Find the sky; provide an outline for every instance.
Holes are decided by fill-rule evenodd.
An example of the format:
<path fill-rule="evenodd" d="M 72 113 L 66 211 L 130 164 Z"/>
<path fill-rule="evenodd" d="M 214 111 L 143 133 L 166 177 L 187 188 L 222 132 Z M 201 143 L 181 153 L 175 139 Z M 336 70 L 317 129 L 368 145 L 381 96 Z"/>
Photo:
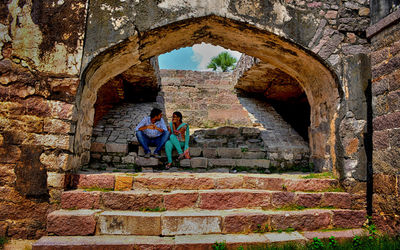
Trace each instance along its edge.
<path fill-rule="evenodd" d="M 196 44 L 191 47 L 187 47 L 176 50 L 163 54 L 158 57 L 160 69 L 172 69 L 187 70 L 208 71 L 212 71 L 212 69 L 207 69 L 207 66 L 211 60 L 212 57 L 216 56 L 220 53 L 224 51 L 228 51 L 232 56 L 239 60 L 241 53 L 236 51 L 232 51 L 219 46 L 215 46 L 210 44 L 202 43 L 200 44 Z"/>

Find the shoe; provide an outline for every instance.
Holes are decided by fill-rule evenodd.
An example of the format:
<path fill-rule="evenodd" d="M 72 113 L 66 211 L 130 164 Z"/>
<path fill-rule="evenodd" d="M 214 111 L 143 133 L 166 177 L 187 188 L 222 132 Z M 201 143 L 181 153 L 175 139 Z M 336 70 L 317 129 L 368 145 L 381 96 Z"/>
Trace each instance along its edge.
<path fill-rule="evenodd" d="M 182 155 L 181 153 L 178 157 L 178 160 L 181 160 L 185 158 L 185 156 L 183 152 Z"/>
<path fill-rule="evenodd" d="M 143 156 L 146 158 L 150 158 L 151 154 L 150 152 L 147 153 Z"/>
<path fill-rule="evenodd" d="M 169 163 L 165 165 L 165 169 L 167 170 L 170 169 L 171 165 L 172 167 L 172 163 Z"/>
<path fill-rule="evenodd" d="M 156 153 L 153 153 L 151 156 L 155 158 L 160 159 L 161 157 L 161 155 Z"/>

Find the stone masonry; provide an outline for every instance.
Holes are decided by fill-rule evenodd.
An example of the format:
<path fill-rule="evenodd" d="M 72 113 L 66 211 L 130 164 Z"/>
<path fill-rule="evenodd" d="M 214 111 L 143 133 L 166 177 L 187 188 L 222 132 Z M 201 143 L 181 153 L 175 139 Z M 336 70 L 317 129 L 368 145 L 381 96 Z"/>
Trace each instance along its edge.
<path fill-rule="evenodd" d="M 352 0 L 348 1 L 293 1 L 229 0 L 182 1 L 174 0 L 153 1 L 131 0 L 124 1 L 50 0 L 7 0 L 0 3 L 0 229 L 0 236 L 35 239 L 45 234 L 47 214 L 58 208 L 62 193 L 70 183 L 69 175 L 90 161 L 96 100 L 99 89 L 111 79 L 161 54 L 198 43 L 206 42 L 239 51 L 272 65 L 297 80 L 304 90 L 310 105 L 310 157 L 319 171 L 332 171 L 349 190 L 366 190 L 367 170 L 368 156 L 365 152 L 367 100 L 362 96 L 370 79 L 373 86 L 374 158 L 372 167 L 376 184 L 373 206 L 376 215 L 382 215 L 382 228 L 398 233 L 399 213 L 397 206 L 399 189 L 398 160 L 398 74 L 399 7 L 397 2 L 375 1 Z M 368 62 L 370 52 L 372 67 Z M 372 77 L 367 74 L 372 69 Z"/>

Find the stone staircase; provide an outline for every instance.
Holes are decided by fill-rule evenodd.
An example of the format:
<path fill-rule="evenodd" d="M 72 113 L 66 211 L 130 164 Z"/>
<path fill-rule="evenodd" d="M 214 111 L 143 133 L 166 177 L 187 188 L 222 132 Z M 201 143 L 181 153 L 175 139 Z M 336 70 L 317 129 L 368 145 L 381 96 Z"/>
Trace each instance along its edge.
<path fill-rule="evenodd" d="M 179 161 L 175 161 L 173 167 L 169 172 L 183 171 L 202 172 L 227 172 L 270 173 L 271 161 L 269 157 L 275 154 L 265 148 L 266 143 L 263 136 L 263 131 L 258 128 L 246 127 L 227 127 L 229 126 L 212 129 L 206 129 L 197 130 L 191 135 L 190 142 L 190 151 L 191 159 L 186 159 Z M 161 152 L 162 159 L 148 158 L 144 158 L 144 153 L 143 148 L 136 143 L 131 145 L 131 149 L 128 153 L 128 145 L 119 146 L 112 144 L 105 145 L 105 148 L 98 149 L 98 151 L 103 151 L 101 159 L 97 158 L 92 159 L 91 166 L 92 169 L 107 169 L 111 171 L 136 171 L 153 172 L 162 170 L 167 159 L 164 151 Z M 308 146 L 306 146 L 296 148 L 292 147 L 290 151 L 285 153 L 291 157 L 291 166 L 298 166 L 308 167 Z M 286 168 L 279 165 L 272 165 L 273 168 L 281 170 Z M 174 149 L 174 158 L 177 159 L 177 153 Z M 97 150 L 96 145 L 92 147 L 92 151 Z M 155 147 L 150 149 L 154 151 Z"/>
<path fill-rule="evenodd" d="M 194 173 L 139 173 L 135 174 L 115 173 L 93 174 L 83 173 L 69 176 L 71 190 L 62 192 L 60 209 L 48 214 L 47 227 L 48 236 L 42 238 L 34 244 L 33 249 L 211 249 L 216 242 L 225 242 L 229 249 L 236 249 L 240 247 L 287 242 L 305 243 L 314 237 L 326 238 L 332 236 L 339 238 L 346 238 L 365 233 L 361 227 L 365 221 L 365 195 L 340 192 L 339 181 L 332 179 L 304 178 L 304 174 L 268 174 Z"/>

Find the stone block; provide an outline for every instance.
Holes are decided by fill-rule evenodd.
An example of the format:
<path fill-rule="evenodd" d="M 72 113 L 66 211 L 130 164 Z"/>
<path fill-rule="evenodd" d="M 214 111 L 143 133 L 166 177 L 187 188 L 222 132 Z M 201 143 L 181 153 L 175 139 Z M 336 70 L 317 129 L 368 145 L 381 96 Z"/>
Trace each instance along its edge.
<path fill-rule="evenodd" d="M 208 167 L 210 168 L 227 167 L 231 168 L 236 166 L 236 161 L 233 159 L 208 159 Z"/>
<path fill-rule="evenodd" d="M 352 198 L 351 194 L 338 192 L 325 192 L 321 201 L 321 206 L 324 207 L 330 207 L 346 209 L 350 209 L 352 206 Z"/>
<path fill-rule="evenodd" d="M 379 150 L 385 149 L 389 147 L 389 136 L 390 132 L 388 130 L 384 130 L 382 131 L 374 131 L 373 136 L 373 145 L 374 149 Z"/>
<path fill-rule="evenodd" d="M 198 147 L 190 147 L 189 150 L 190 156 L 193 157 L 197 157 L 201 156 L 202 152 L 202 148 Z"/>
<path fill-rule="evenodd" d="M 191 162 L 191 167 L 194 168 L 207 168 L 207 158 L 201 157 L 195 157 L 197 158 L 193 158 L 189 161 Z"/>
<path fill-rule="evenodd" d="M 243 158 L 246 159 L 264 159 L 266 155 L 265 152 L 261 152 L 262 151 L 258 152 L 243 152 Z"/>
<path fill-rule="evenodd" d="M 133 185 L 133 176 L 126 176 L 118 175 L 116 176 L 115 177 L 115 190 L 118 191 L 124 191 L 131 190 Z"/>
<path fill-rule="evenodd" d="M 240 148 L 217 148 L 217 155 L 221 158 L 229 158 L 238 159 L 242 158 L 242 153 Z"/>
<path fill-rule="evenodd" d="M 151 167 L 158 166 L 159 164 L 159 160 L 157 158 L 149 157 L 151 158 L 139 157 L 136 159 L 136 163 L 138 166 L 145 167 Z"/>
<path fill-rule="evenodd" d="M 269 207 L 280 208 L 291 205 L 295 203 L 295 193 L 291 192 L 273 192 L 271 195 L 271 203 L 270 201 L 271 206 Z"/>
<path fill-rule="evenodd" d="M 244 176 L 244 187 L 247 188 L 252 189 L 273 190 L 281 191 L 283 187 L 284 183 L 284 179 L 282 178 L 261 177 L 251 176 Z"/>
<path fill-rule="evenodd" d="M 63 174 L 52 172 L 47 172 L 47 185 L 50 187 L 61 188 L 65 188 L 66 185 L 65 180 L 65 174 Z"/>
<path fill-rule="evenodd" d="M 236 162 L 236 166 L 246 167 L 253 168 L 263 168 L 268 169 L 270 165 L 270 160 L 262 159 L 237 159 Z"/>
<path fill-rule="evenodd" d="M 100 207 L 101 192 L 99 191 L 86 192 L 81 190 L 76 190 L 72 191 L 66 191 L 62 193 L 61 198 L 61 205 L 63 209 L 99 209 Z"/>
<path fill-rule="evenodd" d="M 106 152 L 111 153 L 121 153 L 128 154 L 128 144 L 106 144 Z"/>
<path fill-rule="evenodd" d="M 7 145 L 4 147 L 0 147 L 0 162 L 3 163 L 17 163 L 20 159 L 21 155 L 21 151 L 18 146 Z"/>
<path fill-rule="evenodd" d="M 297 200 L 295 201 L 296 205 L 297 205 L 309 208 L 317 207 L 320 206 L 322 195 L 322 194 L 313 193 L 309 194 L 303 193 L 297 193 L 295 199 Z"/>
<path fill-rule="evenodd" d="M 139 176 L 134 178 L 134 189 L 169 190 L 177 190 L 181 189 L 186 190 L 192 190 L 215 189 L 214 179 L 207 177 L 192 177 L 188 176 L 178 177 L 170 177 L 172 178 L 164 177 L 166 178 L 158 177 L 147 177 L 143 176 L 143 177 Z"/>
<path fill-rule="evenodd" d="M 125 235 L 161 235 L 161 213 L 153 212 L 143 212 L 121 211 L 104 211 L 99 216 L 99 223 L 100 234 Z"/>
<path fill-rule="evenodd" d="M 226 127 L 221 127 L 216 129 L 216 135 L 221 136 L 229 136 L 234 137 L 238 135 L 239 133 L 239 129 L 235 127 L 231 127 L 225 126 Z"/>
<path fill-rule="evenodd" d="M 61 236 L 82 236 L 94 234 L 96 226 L 95 214 L 101 211 L 99 210 L 74 210 L 70 211 L 64 210 L 58 210 L 49 214 L 47 218 L 47 232 L 55 234 Z"/>
<path fill-rule="evenodd" d="M 216 210 L 230 209 L 252 207 L 270 207 L 271 198 L 271 194 L 269 192 L 254 190 L 256 191 L 200 191 L 200 199 L 199 208 L 203 209 Z"/>
<path fill-rule="evenodd" d="M 70 132 L 71 130 L 71 124 L 68 122 L 63 121 L 58 119 L 45 118 L 44 120 L 44 124 L 43 126 L 44 132 L 62 134 L 66 134 Z"/>
<path fill-rule="evenodd" d="M 16 180 L 16 175 L 14 171 L 15 165 L 13 164 L 0 164 L 0 186 L 6 186 L 4 185 L 11 186 L 12 186 Z"/>
<path fill-rule="evenodd" d="M 203 157 L 208 158 L 216 158 L 217 156 L 217 152 L 215 148 L 203 148 Z"/>
<path fill-rule="evenodd" d="M 337 187 L 338 183 L 338 180 L 330 179 L 285 179 L 284 184 L 288 192 L 289 191 L 301 191 L 305 192 L 316 191 L 322 191 L 335 187 Z"/>
<path fill-rule="evenodd" d="M 244 187 L 244 181 L 242 176 L 235 176 L 233 177 L 220 177 L 215 179 L 216 190 L 217 189 L 240 189 Z"/>
<path fill-rule="evenodd" d="M 220 224 L 221 226 L 221 216 L 213 215 L 209 213 L 193 212 L 186 212 L 181 211 L 177 212 L 167 212 L 163 214 L 162 219 L 162 235 L 169 236 L 179 235 L 198 234 L 205 234 L 220 233 L 221 231 Z"/>
<path fill-rule="evenodd" d="M 325 229 L 330 226 L 331 219 L 331 215 L 330 211 L 318 210 L 306 210 L 302 211 L 283 211 L 275 214 L 271 214 L 271 219 L 270 223 L 272 230 L 284 230 L 288 228 L 293 228 L 296 230 L 312 230 Z"/>
<path fill-rule="evenodd" d="M 321 232 L 319 231 L 310 231 L 302 232 L 303 236 L 309 240 L 313 240 L 316 237 L 322 240 L 323 239 L 328 239 L 333 236 L 337 240 L 350 240 L 354 238 L 354 236 L 362 236 L 366 235 L 366 231 L 363 229 L 348 229 L 350 230 L 330 231 Z"/>
<path fill-rule="evenodd" d="M 198 200 L 199 194 L 196 192 L 191 192 L 183 191 L 181 192 L 174 192 L 169 194 L 165 194 L 164 197 L 164 205 L 167 210 L 176 210 L 186 208 L 193 208 L 195 207 Z"/>
<path fill-rule="evenodd" d="M 260 229 L 264 229 L 268 227 L 269 221 L 270 216 L 266 213 L 254 212 L 249 212 L 247 213 L 240 213 L 224 216 L 223 221 L 222 233 L 253 233 Z"/>
<path fill-rule="evenodd" d="M 93 188 L 110 189 L 114 189 L 114 179 L 115 181 L 114 175 L 108 174 L 87 174 L 89 175 L 83 174 L 81 174 L 74 178 L 78 179 L 77 180 L 77 187 L 82 189 L 87 188 Z"/>
<path fill-rule="evenodd" d="M 374 193 L 391 195 L 396 193 L 396 176 L 394 175 L 388 175 L 380 173 L 376 174 L 374 174 L 373 179 L 373 185 Z"/>
<path fill-rule="evenodd" d="M 242 127 L 241 129 L 240 127 L 240 132 L 245 138 L 254 139 L 258 138 L 259 137 L 261 132 L 258 128 Z"/>
<path fill-rule="evenodd" d="M 185 168 L 186 167 L 187 168 L 191 167 L 190 160 L 191 159 L 184 159 L 180 161 L 180 167 L 184 167 Z"/>
<path fill-rule="evenodd" d="M 102 194 L 102 198 L 103 206 L 108 209 L 119 210 L 132 210 L 139 211 L 145 209 L 154 209 L 163 207 L 163 194 L 157 194 L 149 192 L 131 191 L 125 191 L 123 192 L 106 192 Z"/>
<path fill-rule="evenodd" d="M 332 223 L 333 227 L 338 228 L 361 228 L 366 221 L 366 215 L 367 215 L 365 210 L 334 210 L 333 213 L 332 219 Z"/>
<path fill-rule="evenodd" d="M 399 123 L 399 127 L 398 129 L 394 129 L 390 131 L 390 140 L 389 140 L 391 148 L 398 147 L 396 148 L 400 148 L 400 125 Z"/>

